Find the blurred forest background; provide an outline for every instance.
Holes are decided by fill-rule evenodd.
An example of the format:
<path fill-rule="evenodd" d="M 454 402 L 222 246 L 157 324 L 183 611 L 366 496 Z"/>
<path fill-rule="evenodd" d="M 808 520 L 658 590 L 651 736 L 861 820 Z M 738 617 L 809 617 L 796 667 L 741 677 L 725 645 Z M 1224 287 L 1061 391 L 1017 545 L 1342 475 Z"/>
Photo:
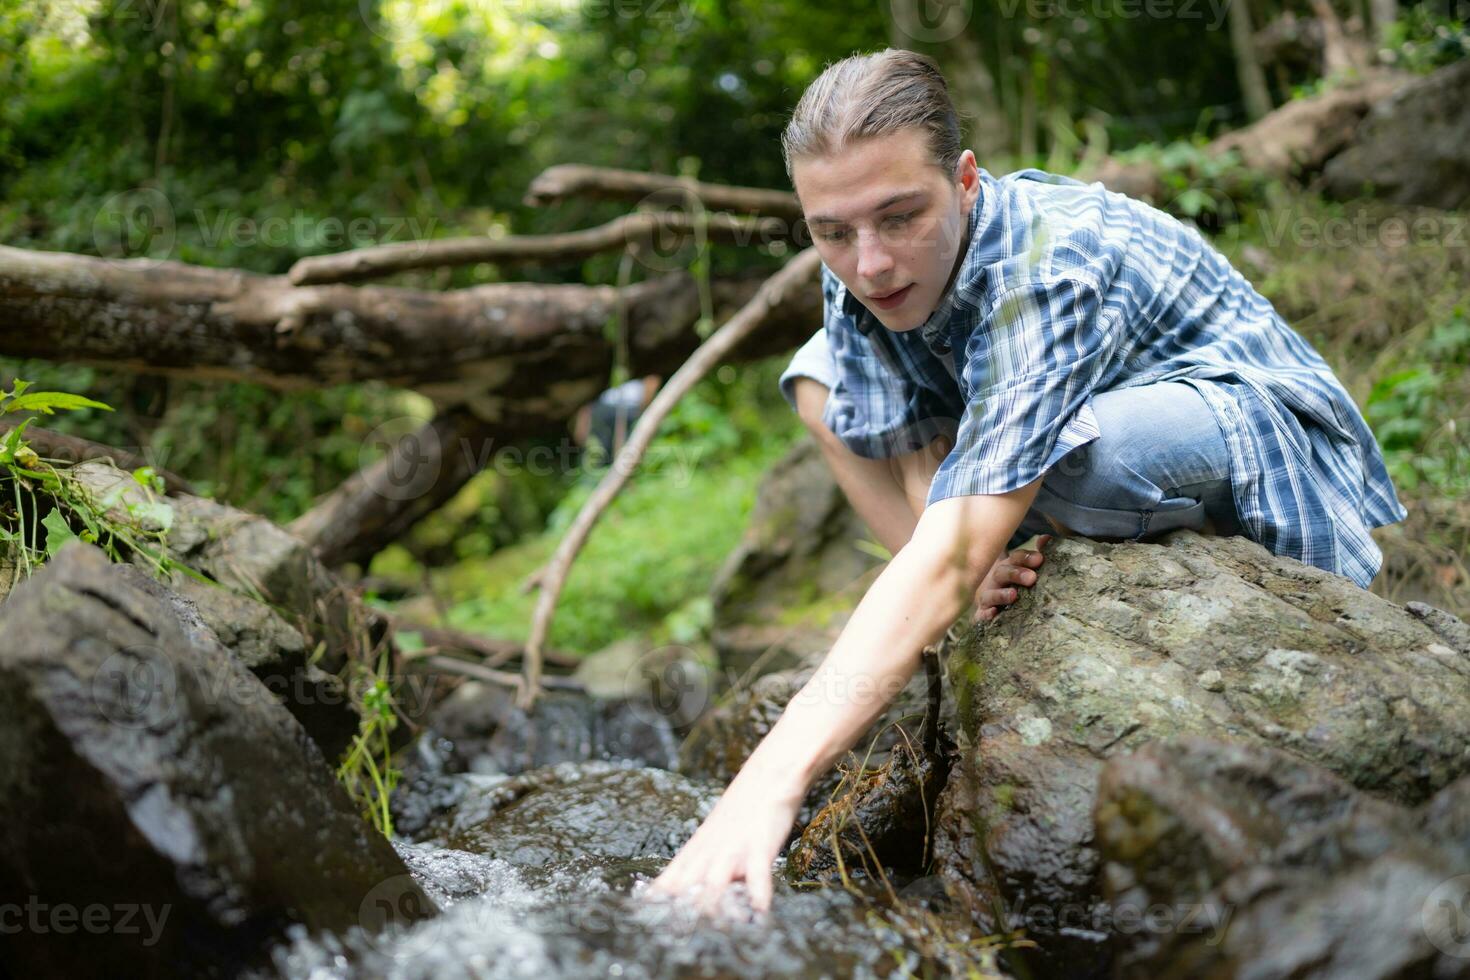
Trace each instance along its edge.
<path fill-rule="evenodd" d="M 1332 63 L 1331 31 L 1345 32 L 1374 64 L 1423 75 L 1470 55 L 1466 4 L 1361 0 L 1168 2 L 1003 0 L 964 6 L 960 31 L 899 1 L 862 6 L 740 0 L 80 0 L 0 4 L 0 244 L 107 256 L 110 221 L 143 191 L 169 209 L 169 235 L 146 255 L 281 275 L 301 258 L 374 243 L 467 235 L 543 234 L 591 227 L 628 212 L 626 204 L 573 197 L 551 208 L 525 204 L 526 186 L 550 165 L 575 163 L 695 176 L 704 181 L 789 190 L 777 138 L 800 91 L 832 59 L 893 44 L 932 53 L 950 77 L 980 164 L 995 175 L 1025 166 L 1079 173 L 1105 159 L 1151 163 L 1161 176 L 1161 205 L 1200 223 L 1232 260 L 1334 364 L 1375 429 L 1412 517 L 1380 532 L 1388 563 L 1374 590 L 1469 613 L 1470 374 L 1470 270 L 1464 238 L 1448 232 L 1394 247 L 1372 232 L 1329 242 L 1295 231 L 1370 208 L 1375 222 L 1408 209 L 1381 202 L 1341 202 L 1272 179 L 1246 180 L 1239 163 L 1204 154 L 1205 143 L 1278 107 L 1328 91 L 1355 70 Z M 760 474 L 804 434 L 774 385 L 788 354 L 720 368 L 679 404 L 654 449 L 694 465 L 650 467 L 618 499 L 571 572 L 550 643 L 568 651 L 593 651 L 633 631 L 667 642 L 696 643 L 709 625 L 709 580 L 740 537 Z M 47 418 L 47 427 L 135 451 L 190 480 L 198 491 L 287 524 L 383 450 L 372 434 L 397 418 L 428 419 L 433 408 L 423 395 L 371 382 L 298 392 L 70 363 L 61 351 L 55 360 L 0 360 L 0 379 L 86 395 L 117 408 Z M 444 624 L 510 639 L 525 637 L 533 600 L 515 587 L 544 560 L 602 473 L 579 465 L 529 470 L 505 455 L 360 571 L 375 601 L 407 603 Z M 615 252 L 571 261 L 404 272 L 386 282 L 438 290 L 494 281 L 619 284 L 655 274 Z M 781 249 L 716 245 L 694 260 L 705 274 L 780 267 Z"/>

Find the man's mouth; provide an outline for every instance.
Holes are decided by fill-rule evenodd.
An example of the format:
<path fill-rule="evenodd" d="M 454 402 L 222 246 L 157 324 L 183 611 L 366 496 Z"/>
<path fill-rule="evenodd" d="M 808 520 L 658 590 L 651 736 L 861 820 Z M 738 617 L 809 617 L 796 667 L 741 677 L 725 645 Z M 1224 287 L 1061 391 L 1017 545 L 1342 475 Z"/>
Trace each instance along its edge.
<path fill-rule="evenodd" d="M 875 295 L 869 296 L 879 307 L 886 310 L 895 308 L 905 300 L 911 291 L 913 283 L 882 296 Z"/>

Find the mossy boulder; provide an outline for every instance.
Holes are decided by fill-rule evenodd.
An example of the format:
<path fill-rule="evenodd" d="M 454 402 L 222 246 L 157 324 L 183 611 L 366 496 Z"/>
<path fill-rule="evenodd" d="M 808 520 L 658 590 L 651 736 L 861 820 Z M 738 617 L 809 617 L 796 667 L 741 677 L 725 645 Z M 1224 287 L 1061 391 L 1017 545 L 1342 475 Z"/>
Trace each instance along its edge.
<path fill-rule="evenodd" d="M 1389 603 L 1343 578 L 1269 552 L 1243 537 L 1216 538 L 1179 530 L 1154 543 L 1104 544 L 1076 537 L 1053 542 L 1037 584 L 993 621 L 975 627 L 958 644 L 948 668 L 959 703 L 961 757 L 940 802 L 936 859 L 949 888 L 988 929 L 1024 928 L 1040 945 L 1037 975 L 1098 976 L 1105 970 L 1110 936 L 1093 815 L 1100 772 L 1107 761 L 1162 739 L 1196 735 L 1276 749 L 1386 801 L 1415 806 L 1470 770 L 1470 648 L 1464 624 L 1439 610 Z"/>

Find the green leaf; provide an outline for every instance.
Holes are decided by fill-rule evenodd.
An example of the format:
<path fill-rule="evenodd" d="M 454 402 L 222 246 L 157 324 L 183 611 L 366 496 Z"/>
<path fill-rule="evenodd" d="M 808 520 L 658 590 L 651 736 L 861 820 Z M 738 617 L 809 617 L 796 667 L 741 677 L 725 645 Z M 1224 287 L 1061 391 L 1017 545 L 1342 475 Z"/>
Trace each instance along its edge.
<path fill-rule="evenodd" d="M 30 386 L 31 382 L 18 379 L 14 380 L 14 388 L 9 392 L 0 393 L 0 402 L 19 396 Z"/>
<path fill-rule="evenodd" d="M 113 411 L 112 407 L 104 403 L 78 395 L 62 392 L 43 392 L 29 393 L 13 399 L 3 407 L 7 412 L 26 411 L 38 411 L 44 414 L 52 414 L 56 409 L 73 410 L 85 408 L 98 408 L 108 411 Z"/>
<path fill-rule="evenodd" d="M 132 471 L 132 475 L 135 481 L 140 485 L 161 494 L 166 491 L 166 486 L 163 480 L 151 466 L 143 466 Z"/>
<path fill-rule="evenodd" d="M 168 530 L 172 527 L 174 512 L 173 507 L 164 501 L 150 500 L 127 504 L 127 511 L 143 526 L 156 526 L 164 531 Z"/>
<path fill-rule="evenodd" d="M 42 525 L 47 530 L 46 547 L 47 558 L 54 556 L 67 542 L 76 539 L 75 535 L 58 509 L 52 509 L 42 521 Z"/>

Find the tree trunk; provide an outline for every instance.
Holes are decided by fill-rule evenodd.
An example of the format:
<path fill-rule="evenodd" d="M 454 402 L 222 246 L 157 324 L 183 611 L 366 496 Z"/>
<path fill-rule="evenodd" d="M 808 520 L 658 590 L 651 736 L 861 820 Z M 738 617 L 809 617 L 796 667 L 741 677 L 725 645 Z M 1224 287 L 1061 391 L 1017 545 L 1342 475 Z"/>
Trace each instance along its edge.
<path fill-rule="evenodd" d="M 1264 72 L 1257 58 L 1248 3 L 1243 0 L 1237 0 L 1229 5 L 1228 23 L 1238 79 L 1251 121 L 1259 120 L 1272 110 L 1272 104 Z"/>

